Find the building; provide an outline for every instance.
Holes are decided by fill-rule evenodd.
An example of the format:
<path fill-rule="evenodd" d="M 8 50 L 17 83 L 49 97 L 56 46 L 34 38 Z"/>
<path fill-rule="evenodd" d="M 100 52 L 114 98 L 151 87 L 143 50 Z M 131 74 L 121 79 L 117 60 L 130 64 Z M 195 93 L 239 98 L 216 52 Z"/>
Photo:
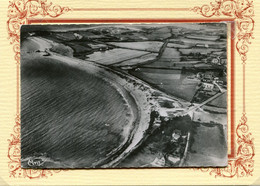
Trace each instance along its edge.
<path fill-rule="evenodd" d="M 206 83 L 204 82 L 202 86 L 203 86 L 203 90 L 210 91 L 212 91 L 214 87 L 214 84 L 210 83 Z"/>
<path fill-rule="evenodd" d="M 75 39 L 79 40 L 83 38 L 83 36 L 79 35 L 81 34 L 75 33 L 74 34 Z"/>

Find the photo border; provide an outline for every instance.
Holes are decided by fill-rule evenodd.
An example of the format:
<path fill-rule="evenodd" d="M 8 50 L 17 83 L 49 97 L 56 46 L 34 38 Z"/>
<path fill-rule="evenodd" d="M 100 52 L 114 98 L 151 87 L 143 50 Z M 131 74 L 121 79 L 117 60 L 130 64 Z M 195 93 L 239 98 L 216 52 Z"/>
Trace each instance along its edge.
<path fill-rule="evenodd" d="M 17 107 L 14 128 L 10 138 L 8 147 L 9 169 L 10 177 L 23 177 L 31 179 L 47 177 L 63 170 L 33 169 L 22 169 L 21 164 L 20 155 L 21 151 L 20 146 L 20 26 L 25 24 L 42 23 L 160 23 L 193 22 L 218 22 L 227 21 L 231 22 L 231 79 L 234 77 L 235 52 L 239 52 L 243 67 L 243 113 L 238 125 L 235 126 L 234 110 L 235 106 L 234 99 L 235 95 L 234 91 L 235 83 L 231 81 L 231 156 L 229 155 L 228 167 L 224 168 L 196 168 L 193 170 L 199 170 L 203 172 L 207 172 L 211 175 L 231 178 L 237 176 L 237 177 L 252 176 L 254 168 L 254 162 L 253 158 L 255 154 L 253 139 L 247 123 L 245 97 L 245 70 L 247 58 L 247 53 L 253 37 L 254 25 L 253 15 L 254 16 L 253 2 L 246 0 L 242 3 L 238 0 L 217 0 L 209 5 L 198 6 L 191 8 L 102 8 L 98 9 L 82 8 L 75 8 L 63 7 L 59 5 L 54 5 L 46 0 L 14 0 L 9 2 L 8 11 L 7 27 L 10 43 L 13 47 L 14 54 L 14 58 L 16 62 L 17 78 L 17 91 L 16 96 Z M 190 11 L 202 15 L 204 19 L 55 19 L 70 11 Z M 221 15 L 227 16 L 227 18 L 215 19 Z M 40 16 L 43 18 L 38 18 Z"/>

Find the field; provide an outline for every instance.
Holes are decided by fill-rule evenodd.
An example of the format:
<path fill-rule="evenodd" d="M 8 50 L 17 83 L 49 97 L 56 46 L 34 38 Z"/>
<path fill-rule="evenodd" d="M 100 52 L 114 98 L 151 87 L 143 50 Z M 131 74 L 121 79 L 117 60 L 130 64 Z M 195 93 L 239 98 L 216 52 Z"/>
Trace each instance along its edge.
<path fill-rule="evenodd" d="M 195 75 L 191 72 L 183 74 L 181 70 L 158 69 L 144 68 L 139 68 L 139 69 L 135 71 L 134 70 L 128 71 L 132 74 L 145 81 L 149 83 L 155 87 L 169 94 L 183 99 L 187 101 L 191 101 L 195 93 L 196 89 L 197 86 L 199 82 L 197 81 L 191 81 L 187 83 L 185 80 L 186 76 Z"/>
<path fill-rule="evenodd" d="M 102 52 L 96 52 L 92 54 L 86 56 L 86 60 L 94 61 L 101 64 L 105 65 L 109 65 L 117 63 L 122 61 L 127 60 L 138 57 L 140 57 L 149 53 L 149 52 L 140 51 L 127 49 L 115 48 L 116 49 L 109 50 Z"/>
<path fill-rule="evenodd" d="M 227 93 L 224 93 L 224 94 L 208 103 L 207 105 L 212 106 L 218 107 L 221 108 L 227 108 Z"/>
<path fill-rule="evenodd" d="M 204 40 L 193 39 L 184 37 L 176 39 L 172 39 L 171 38 L 170 43 L 173 42 L 171 43 L 177 42 L 181 42 L 186 45 L 194 46 L 198 44 L 205 45 L 210 45 L 215 46 L 213 45 L 220 46 L 222 47 L 220 48 L 224 48 L 226 44 L 225 42 L 220 40 L 216 41 Z"/>
<path fill-rule="evenodd" d="M 227 145 L 225 141 L 224 133 L 223 128 L 221 125 L 209 125 L 199 124 L 198 128 L 197 126 L 196 134 L 194 134 L 194 142 L 191 143 L 191 150 L 188 155 L 186 162 L 186 166 L 199 166 L 199 167 L 207 165 L 210 166 L 217 166 L 215 165 L 221 166 L 225 166 L 227 162 Z"/>
<path fill-rule="evenodd" d="M 149 41 L 145 41 L 141 42 L 109 42 L 107 43 L 118 47 L 125 48 L 140 50 L 143 50 L 149 52 L 154 52 L 158 53 L 160 49 L 163 44 L 163 42 Z"/>
<path fill-rule="evenodd" d="M 200 24 L 192 23 L 168 24 L 117 24 L 73 25 L 69 26 L 61 25 L 44 26 L 36 25 L 26 30 L 22 29 L 21 33 L 21 84 L 22 104 L 21 108 L 22 166 L 28 168 L 28 161 L 32 158 L 44 158 L 45 165 L 39 168 L 100 168 L 129 167 L 167 167 L 190 166 L 224 166 L 227 162 L 227 146 L 226 142 L 227 114 L 226 110 L 227 102 L 226 93 L 212 101 L 212 96 L 217 95 L 226 91 L 226 24 Z M 188 155 L 184 166 L 180 161 L 184 155 Z M 185 154 L 184 149 L 190 141 L 190 147 Z M 178 163 L 174 162 L 177 156 Z M 202 101 L 209 101 L 202 104 Z"/>
<path fill-rule="evenodd" d="M 117 64 L 113 64 L 113 66 L 119 67 L 130 66 L 139 65 L 143 64 L 148 63 L 151 61 L 155 60 L 158 55 L 157 53 L 148 53 L 150 54 L 146 54 L 139 57 L 123 61 L 124 62 L 118 62 Z"/>
<path fill-rule="evenodd" d="M 180 56 L 180 52 L 177 51 L 177 49 L 171 48 L 166 47 L 166 48 L 162 54 L 161 57 L 162 61 L 164 59 L 170 59 L 179 58 Z"/>
<path fill-rule="evenodd" d="M 194 111 L 193 116 L 193 120 L 197 122 L 208 123 L 218 123 L 222 125 L 227 126 L 227 116 L 226 112 L 223 113 L 224 108 L 223 110 L 222 108 L 222 113 L 220 112 L 216 112 L 217 110 L 214 112 L 214 106 L 213 109 L 209 108 L 207 109 L 210 111 L 202 110 Z"/>
<path fill-rule="evenodd" d="M 186 55 L 191 53 L 195 53 L 206 54 L 210 53 L 214 51 L 215 52 L 221 51 L 221 49 L 205 48 L 194 47 L 190 49 L 179 49 L 179 50 L 181 53 Z"/>

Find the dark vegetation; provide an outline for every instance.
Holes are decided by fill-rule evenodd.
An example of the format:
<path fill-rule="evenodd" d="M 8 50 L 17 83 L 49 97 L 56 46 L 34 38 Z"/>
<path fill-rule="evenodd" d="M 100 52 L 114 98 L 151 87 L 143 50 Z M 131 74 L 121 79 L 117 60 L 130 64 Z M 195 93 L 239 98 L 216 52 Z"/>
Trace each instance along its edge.
<path fill-rule="evenodd" d="M 165 167 L 178 166 L 178 163 L 174 165 L 171 161 L 167 161 L 169 156 L 176 156 L 182 158 L 184 154 L 184 151 L 187 143 L 187 138 L 185 139 L 180 137 L 177 141 L 172 141 L 172 134 L 179 131 L 182 136 L 187 136 L 188 131 L 191 133 L 190 140 L 190 149 L 194 141 L 194 134 L 196 134 L 196 129 L 198 125 L 192 121 L 190 117 L 187 114 L 186 116 L 173 118 L 167 121 L 164 120 L 164 118 L 160 118 L 161 122 L 161 126 L 155 129 L 149 129 L 153 130 L 152 134 L 132 153 L 124 160 L 117 167 L 125 167 L 130 162 L 134 159 L 139 159 L 140 156 L 144 156 L 148 157 L 150 156 L 159 157 L 161 154 L 165 158 L 166 162 L 165 163 Z M 150 162 L 143 162 L 146 163 Z"/>
<path fill-rule="evenodd" d="M 91 28 L 93 29 L 66 31 L 62 30 L 56 31 L 50 28 L 45 31 L 41 31 L 39 26 L 32 29 L 27 30 L 22 27 L 21 43 L 26 38 L 32 36 L 38 36 L 46 38 L 69 47 L 60 50 L 60 46 L 53 47 L 51 51 L 64 55 L 71 56 L 82 59 L 88 59 L 88 55 L 97 52 L 102 52 L 113 49 L 118 47 L 106 43 L 108 42 L 126 42 L 149 41 L 161 41 L 166 42 L 166 40 L 171 39 L 170 43 L 175 44 L 173 48 L 177 50 L 178 57 L 175 59 L 166 55 L 164 59 L 159 59 L 148 64 L 142 64 L 134 66 L 130 71 L 119 69 L 125 73 L 128 73 L 137 77 L 157 88 L 171 95 L 184 99 L 188 101 L 201 102 L 213 96 L 212 94 L 196 91 L 196 83 L 184 83 L 184 79 L 188 76 L 195 75 L 199 72 L 213 71 L 226 85 L 226 75 L 222 72 L 226 69 L 225 65 L 219 65 L 211 64 L 212 59 L 219 54 L 213 53 L 220 51 L 223 58 L 226 58 L 226 46 L 220 44 L 226 37 L 226 33 L 219 30 L 214 32 L 210 32 L 205 30 L 192 30 L 185 28 L 171 26 L 159 27 L 137 27 L 133 29 L 130 27 L 114 27 L 108 26 Z M 194 138 L 197 134 L 197 128 L 203 125 L 211 128 L 215 127 L 220 130 L 221 126 L 214 123 L 208 124 L 194 123 L 189 116 L 177 117 L 167 120 L 159 116 L 158 113 L 153 111 L 150 120 L 150 128 L 146 134 L 150 134 L 141 146 L 140 146 L 122 162 L 117 166 L 123 167 L 140 156 L 157 156 L 161 153 L 166 160 L 165 166 L 179 166 L 167 160 L 169 156 L 178 156 L 182 159 L 187 139 L 181 138 L 174 142 L 172 140 L 173 133 L 178 132 L 183 136 L 187 136 L 188 131 L 191 133 L 189 151 L 195 152 L 192 148 L 194 142 Z M 54 69 L 48 62 L 46 68 L 32 67 L 33 72 L 28 72 L 22 71 L 23 76 L 43 76 L 48 70 L 49 78 L 60 78 L 64 75 L 62 69 Z M 202 46 L 200 42 L 207 41 L 203 38 L 190 43 L 184 41 L 190 34 L 201 36 L 201 35 L 210 36 L 219 36 L 215 43 Z M 226 104 L 226 97 L 221 97 L 221 101 L 217 100 L 207 103 L 211 106 L 217 106 L 225 108 Z M 165 73 L 162 69 L 174 70 L 168 74 L 180 73 L 180 78 L 172 79 L 165 77 Z M 139 85 L 132 80 L 127 80 L 132 82 L 141 90 L 147 91 L 144 85 Z M 167 108 L 174 108 L 169 102 L 162 102 L 161 106 Z M 153 124 L 159 119 L 161 123 L 158 128 L 154 128 Z M 212 24 L 202 24 L 215 29 L 221 24 L 212 25 Z M 49 130 L 48 125 L 43 129 L 36 132 L 40 136 L 42 130 Z M 195 66 L 190 62 L 199 61 L 200 66 Z M 120 141 L 119 137 L 110 136 L 117 141 Z M 34 140 L 38 138 L 33 135 L 29 140 Z M 150 72 L 142 72 L 142 69 L 148 69 Z M 60 142 L 65 143 L 67 139 L 63 138 Z M 41 152 L 41 150 L 34 144 L 37 151 Z M 176 68 L 181 72 L 173 72 Z M 81 151 L 78 155 L 85 156 Z M 119 70 L 116 67 L 111 66 L 111 68 Z M 224 136 L 223 129 L 220 136 Z M 125 76 L 119 73 L 119 75 L 125 78 Z M 77 151 L 76 147 L 73 147 L 75 151 Z M 137 167 L 141 165 L 132 165 Z M 196 52 L 200 50 L 204 52 Z M 75 95 L 80 94 L 80 90 L 79 92 Z M 53 81 L 52 79 L 47 81 Z"/>

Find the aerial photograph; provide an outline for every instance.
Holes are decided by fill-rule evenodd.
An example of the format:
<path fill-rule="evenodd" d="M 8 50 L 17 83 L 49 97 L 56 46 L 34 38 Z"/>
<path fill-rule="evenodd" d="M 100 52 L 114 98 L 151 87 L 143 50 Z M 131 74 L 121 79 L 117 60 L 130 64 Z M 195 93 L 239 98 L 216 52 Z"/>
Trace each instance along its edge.
<path fill-rule="evenodd" d="M 228 158 L 227 131 L 227 23 L 163 23 L 115 24 L 102 24 L 22 25 L 21 30 L 21 51 L 20 76 L 21 98 L 21 168 L 57 169 L 96 168 L 148 168 L 171 167 L 226 167 Z"/>

